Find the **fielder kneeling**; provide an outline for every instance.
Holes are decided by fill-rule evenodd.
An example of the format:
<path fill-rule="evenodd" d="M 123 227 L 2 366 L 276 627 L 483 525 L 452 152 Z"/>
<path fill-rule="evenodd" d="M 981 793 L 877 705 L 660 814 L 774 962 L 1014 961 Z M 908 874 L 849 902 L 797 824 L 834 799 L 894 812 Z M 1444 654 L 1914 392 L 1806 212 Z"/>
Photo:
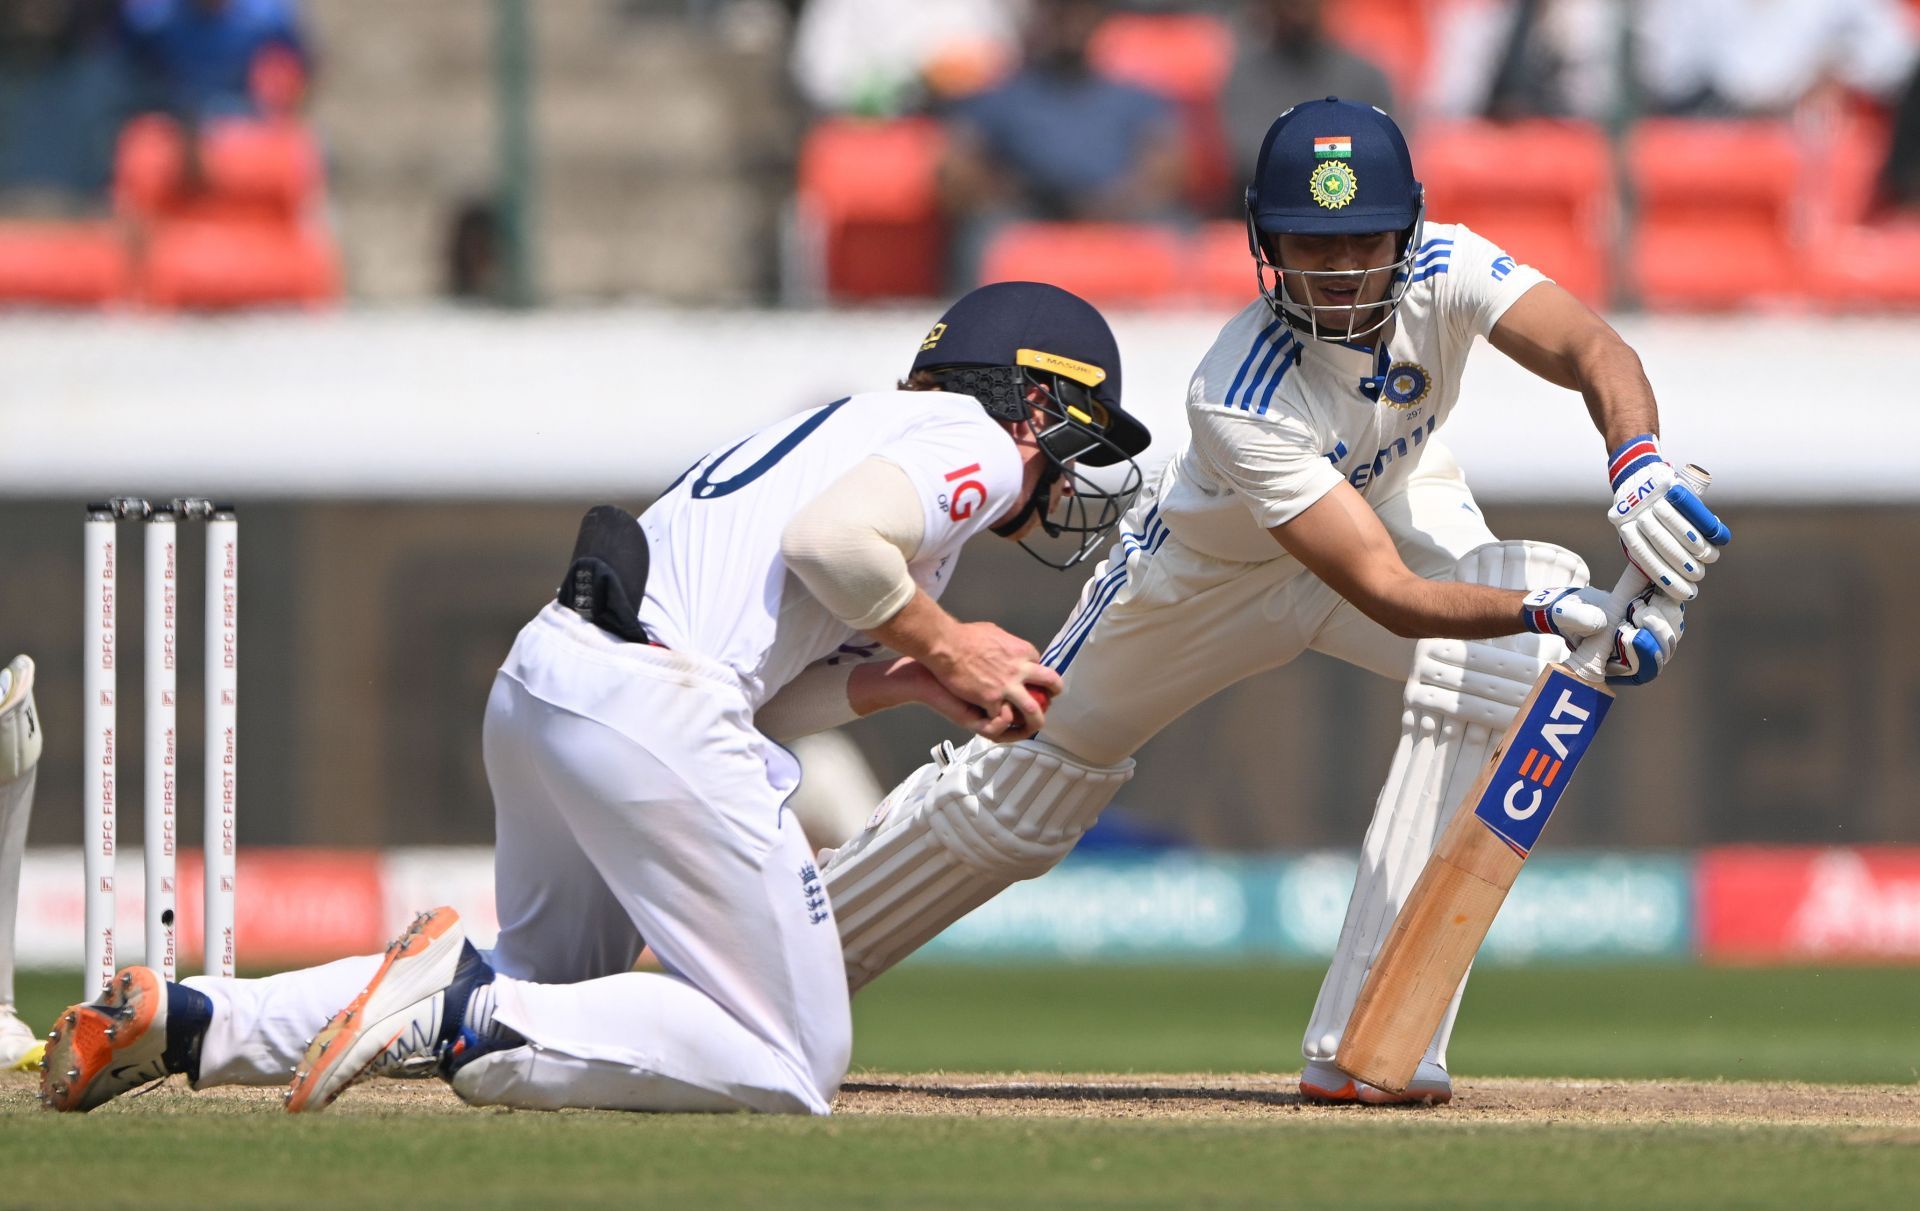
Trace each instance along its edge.
<path fill-rule="evenodd" d="M 1451 1010 L 1407 1094 L 1390 1094 L 1351 1080 L 1332 1063 L 1367 967 L 1448 819 L 1545 663 L 1566 657 L 1567 643 L 1618 626 L 1609 680 L 1641 683 L 1656 676 L 1682 631 L 1682 609 L 1718 552 L 1700 536 L 1720 528 L 1658 452 L 1656 402 L 1637 358 L 1607 324 L 1563 290 L 1463 226 L 1428 224 L 1404 138 L 1383 111 L 1329 99 L 1295 106 L 1270 127 L 1247 198 L 1248 231 L 1262 296 L 1230 320 L 1190 380 L 1188 443 L 1124 519 L 1117 541 L 1044 656 L 1067 688 L 1038 739 L 946 750 L 888 795 L 871 828 L 832 855 L 824 868 L 856 989 L 1014 881 L 1043 874 L 1070 850 L 1133 771 L 1132 754 L 1176 717 L 1227 685 L 1315 650 L 1406 684 L 1401 740 L 1374 814 L 1336 955 L 1305 1034 L 1302 1095 L 1322 1101 L 1446 1101 L 1452 1094 L 1445 1061 Z M 1544 378 L 1580 392 L 1612 455 L 1612 518 L 1624 549 L 1655 586 L 1621 621 L 1608 617 L 1580 559 L 1547 543 L 1497 541 L 1437 431 L 1455 406 L 1466 358 L 1478 336 Z M 1260 801 L 1282 788 L 1245 788 Z"/>
<path fill-rule="evenodd" d="M 167 985 L 148 967 L 122 970 L 101 1000 L 68 1010 L 51 1037 L 41 1093 L 53 1108 L 83 1111 L 167 1073 L 185 1072 L 195 1086 L 285 1082 L 290 1110 L 319 1110 L 368 1074 L 438 1074 L 469 1102 L 520 1107 L 826 1113 L 851 1055 L 851 1022 L 837 929 L 812 848 L 785 805 L 801 771 L 763 727 L 815 730 L 904 701 L 925 703 L 993 743 L 1032 734 L 1061 682 L 1031 645 L 987 622 L 959 623 L 936 604 L 963 543 L 982 529 L 1025 542 L 1037 527 L 1066 545 L 1062 566 L 1089 552 L 1122 516 L 1149 434 L 1120 407 L 1119 354 L 1104 319 L 1085 301 L 1049 285 L 1009 283 L 980 288 L 955 304 L 923 341 L 902 390 L 855 395 L 771 425 L 697 461 L 638 521 L 607 505 L 588 513 L 558 597 L 523 629 L 492 687 L 483 747 L 496 808 L 498 945 L 488 954 L 471 947 L 452 908 L 425 912 L 386 952 L 259 980 L 194 979 Z M 865 633 L 900 657 L 832 662 Z M 1108 492 L 1079 474 L 1079 466 L 1121 466 L 1120 489 Z M 630 970 L 646 944 L 665 970 Z"/>

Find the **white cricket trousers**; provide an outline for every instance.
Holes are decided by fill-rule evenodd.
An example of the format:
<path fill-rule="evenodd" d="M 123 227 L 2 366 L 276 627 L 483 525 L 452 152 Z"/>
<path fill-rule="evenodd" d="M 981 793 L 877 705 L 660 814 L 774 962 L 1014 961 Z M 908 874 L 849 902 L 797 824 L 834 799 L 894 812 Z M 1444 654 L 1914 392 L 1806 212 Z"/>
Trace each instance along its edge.
<path fill-rule="evenodd" d="M 784 802 L 798 781 L 798 764 L 753 728 L 747 700 L 729 670 L 698 657 L 619 641 L 555 605 L 525 627 L 493 687 L 484 728 L 484 754 L 496 810 L 496 895 L 502 930 L 491 958 L 498 971 L 496 1019 L 528 1038 L 529 1045 L 483 1055 L 456 1074 L 455 1089 L 469 1102 L 532 1108 L 590 1107 L 669 1111 L 739 1110 L 825 1114 L 851 1057 L 851 1017 L 838 934 L 802 830 Z M 200 1085 L 284 1081 L 307 1036 L 360 991 L 379 959 L 364 957 L 256 981 L 191 981 L 216 1000 L 215 1025 L 203 1047 Z M 630 971 L 644 941 L 662 961 L 665 973 Z"/>
<path fill-rule="evenodd" d="M 1086 585 L 1078 605 L 1043 656 L 1064 675 L 1064 692 L 1048 712 L 1043 738 L 1093 764 L 1116 765 L 1201 701 L 1254 674 L 1284 666 L 1310 649 L 1400 682 L 1411 673 L 1415 641 L 1388 632 L 1277 547 L 1276 558 L 1251 564 L 1220 559 L 1189 549 L 1159 520 L 1158 489 L 1139 498 L 1120 525 L 1122 538 Z M 1401 490 L 1371 503 L 1409 569 L 1424 577 L 1448 577 L 1463 554 L 1495 540 L 1450 452 L 1431 439 Z M 1282 796 L 1284 786 L 1261 791 Z"/>

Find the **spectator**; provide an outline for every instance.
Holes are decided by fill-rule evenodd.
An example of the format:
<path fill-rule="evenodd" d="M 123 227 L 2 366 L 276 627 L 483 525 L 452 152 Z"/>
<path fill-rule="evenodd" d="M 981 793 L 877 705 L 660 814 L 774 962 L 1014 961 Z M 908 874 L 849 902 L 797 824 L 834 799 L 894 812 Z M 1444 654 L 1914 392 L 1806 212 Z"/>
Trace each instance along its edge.
<path fill-rule="evenodd" d="M 136 68 L 140 71 L 147 107 L 168 112 L 193 125 L 214 117 L 258 114 L 264 107 L 283 108 L 300 90 L 298 83 L 288 84 L 290 70 L 302 81 L 311 64 L 292 0 L 122 0 L 122 25 Z"/>
<path fill-rule="evenodd" d="M 956 103 L 951 112 L 950 142 L 939 185 L 943 207 L 956 224 L 951 270 L 963 284 L 977 280 L 979 258 L 994 229 L 1016 219 L 1143 221 L 1180 221 L 1191 217 L 1181 205 L 1184 163 L 1178 114 L 1170 101 L 1156 94 L 1098 73 L 1086 57 L 1088 41 L 1109 8 L 1103 0 L 1035 0 L 1022 37 L 1023 64 L 1006 82 Z"/>
<path fill-rule="evenodd" d="M 1425 115 L 1442 118 L 1507 120 L 1536 117 L 1573 118 L 1607 122 L 1619 109 L 1625 14 L 1619 0 L 1449 0 L 1435 11 L 1435 48 L 1423 106 Z"/>
<path fill-rule="evenodd" d="M 1639 6 L 1640 75 L 1653 109 L 1669 114 L 1771 116 L 1786 114 L 1827 85 L 1840 84 L 1881 102 L 1891 102 L 1913 72 L 1917 50 L 1909 16 L 1900 0 L 1659 0 Z"/>
<path fill-rule="evenodd" d="M 1874 199 L 1877 209 L 1892 207 L 1912 211 L 1920 208 L 1920 68 L 1915 68 L 1894 107 L 1891 134 L 1886 157 L 1877 182 L 1878 196 Z"/>
<path fill-rule="evenodd" d="M 996 78 L 1013 55 L 1024 7 L 1020 0 L 919 0 L 909 5 L 898 0 L 809 0 L 798 17 L 791 68 L 803 96 L 818 112 L 892 116 L 922 110 L 982 88 Z"/>
<path fill-rule="evenodd" d="M 124 70 L 111 41 L 111 10 L 105 0 L 13 0 L 0 5 L 0 187 L 10 209 L 55 210 L 82 209 L 105 199 L 111 169 L 113 143 L 123 104 Z"/>
<path fill-rule="evenodd" d="M 1226 140 L 1238 158 L 1232 180 L 1236 182 L 1228 213 L 1241 214 L 1240 193 L 1254 174 L 1255 159 L 1268 127 L 1279 114 L 1297 102 L 1334 96 L 1394 112 L 1396 100 L 1386 74 L 1374 63 L 1339 46 L 1327 36 L 1324 19 L 1325 0 L 1255 0 L 1245 6 L 1244 27 L 1235 38 L 1239 49 L 1219 102 Z"/>

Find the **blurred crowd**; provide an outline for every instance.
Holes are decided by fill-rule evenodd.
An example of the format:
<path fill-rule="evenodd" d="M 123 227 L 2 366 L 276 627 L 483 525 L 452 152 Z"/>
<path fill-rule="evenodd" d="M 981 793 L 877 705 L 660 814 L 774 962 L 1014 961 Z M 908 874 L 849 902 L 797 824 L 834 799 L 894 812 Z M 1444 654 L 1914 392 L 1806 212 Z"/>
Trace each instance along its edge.
<path fill-rule="evenodd" d="M 187 129 L 224 118 L 286 115 L 297 109 L 312 61 L 292 0 L 10 0 L 0 7 L 0 193 L 17 209 L 34 203 L 52 210 L 86 211 L 106 205 L 117 138 L 128 119 L 143 112 L 169 115 Z"/>
<path fill-rule="evenodd" d="M 603 0 L 613 37 L 659 38 L 663 23 L 709 32 L 775 30 L 766 80 L 785 74 L 786 101 L 767 103 L 746 79 L 688 70 L 651 90 L 625 88 L 645 127 L 665 88 L 711 89 L 744 110 L 787 104 L 775 141 L 704 153 L 698 169 L 793 189 L 794 206 L 767 221 L 765 264 L 779 263 L 778 282 L 751 288 L 795 302 L 929 296 L 1069 258 L 1092 276 L 1073 283 L 1108 302 L 1154 300 L 1161 281 L 1220 282 L 1221 298 L 1246 290 L 1244 242 L 1229 231 L 1265 127 L 1291 102 L 1330 95 L 1381 105 L 1410 132 L 1435 217 L 1476 222 L 1598 304 L 1629 305 L 1687 296 L 1696 233 L 1715 222 L 1734 229 L 1749 280 L 1697 300 L 1717 307 L 1776 292 L 1819 240 L 1862 269 L 1817 287 L 1835 296 L 1864 290 L 1881 304 L 1919 305 L 1920 214 L 1919 0 L 648 0 Z M 217 306 L 326 301 L 340 294 L 338 253 L 322 220 L 326 176 L 306 106 L 316 55 L 298 0 L 5 0 L 0 3 L 0 302 Z M 482 294 L 498 234 L 486 206 L 461 210 L 421 258 L 445 263 L 453 294 Z M 333 71 L 382 52 L 378 20 L 335 15 Z M 672 174 L 672 140 L 592 150 Z M 687 297 L 700 297 L 692 254 L 634 252 L 634 265 L 686 264 Z M 377 132 L 345 128 L 323 132 L 335 157 L 349 158 Z M 543 184 L 557 203 L 633 167 Z M 482 38 L 468 72 L 483 79 L 497 69 Z M 563 15 L 522 0 L 534 28 Z"/>
<path fill-rule="evenodd" d="M 11 0 L 0 6 L 0 301 L 91 306 L 137 304 L 166 309 L 326 302 L 340 294 L 338 259 L 330 234 L 316 218 L 324 183 L 318 146 L 301 115 L 313 58 L 292 0 Z"/>
<path fill-rule="evenodd" d="M 1039 222 L 1122 222 L 1173 227 L 1234 217 L 1263 133 L 1278 112 L 1299 99 L 1335 95 L 1388 108 L 1419 139 L 1472 127 L 1587 126 L 1617 145 L 1638 123 L 1678 117 L 1712 123 L 1774 124 L 1804 152 L 1843 136 L 1855 160 L 1870 146 L 1872 180 L 1857 217 L 1872 221 L 1920 201 L 1920 91 L 1915 85 L 1920 5 L 1909 0 L 1244 0 L 1235 3 L 1131 4 L 1100 0 L 805 0 L 798 10 L 792 52 L 792 76 L 822 128 L 850 121 L 921 123 L 936 144 L 932 185 L 949 286 L 1006 268 L 993 254 L 1009 227 Z M 1526 156 L 1506 168 L 1527 172 Z"/>

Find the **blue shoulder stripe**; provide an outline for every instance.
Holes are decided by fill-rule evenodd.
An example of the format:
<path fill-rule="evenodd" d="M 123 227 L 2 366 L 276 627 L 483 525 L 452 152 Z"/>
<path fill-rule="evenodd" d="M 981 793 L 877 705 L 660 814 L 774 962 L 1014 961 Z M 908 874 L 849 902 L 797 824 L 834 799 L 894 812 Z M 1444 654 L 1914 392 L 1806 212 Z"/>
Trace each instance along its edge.
<path fill-rule="evenodd" d="M 1265 381 L 1274 362 L 1293 340 L 1292 332 L 1288 332 L 1272 344 L 1257 370 L 1251 383 L 1237 406 L 1244 411 L 1251 407 L 1254 395 Z M 1236 406 L 1229 400 L 1229 406 Z"/>
<path fill-rule="evenodd" d="M 1278 387 L 1289 371 L 1300 359 L 1303 347 L 1296 339 L 1264 393 L 1256 413 L 1263 416 L 1268 412 L 1269 406 Z"/>
<path fill-rule="evenodd" d="M 1235 394 L 1240 390 L 1245 381 L 1249 370 L 1260 353 L 1263 346 L 1282 325 L 1280 320 L 1276 319 L 1260 332 L 1251 346 L 1223 400 L 1224 407 L 1232 407 Z"/>

